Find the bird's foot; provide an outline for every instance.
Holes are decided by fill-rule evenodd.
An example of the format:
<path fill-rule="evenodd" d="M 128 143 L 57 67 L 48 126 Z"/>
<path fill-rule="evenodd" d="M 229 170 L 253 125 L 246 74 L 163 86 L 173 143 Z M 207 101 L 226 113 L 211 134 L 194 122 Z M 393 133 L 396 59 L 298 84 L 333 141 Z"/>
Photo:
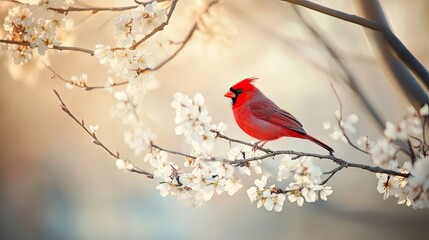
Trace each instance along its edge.
<path fill-rule="evenodd" d="M 263 141 L 262 140 L 257 142 L 253 145 L 252 150 L 254 153 L 258 148 L 262 148 L 268 141 Z M 262 144 L 259 146 L 259 145 L 262 141 Z"/>

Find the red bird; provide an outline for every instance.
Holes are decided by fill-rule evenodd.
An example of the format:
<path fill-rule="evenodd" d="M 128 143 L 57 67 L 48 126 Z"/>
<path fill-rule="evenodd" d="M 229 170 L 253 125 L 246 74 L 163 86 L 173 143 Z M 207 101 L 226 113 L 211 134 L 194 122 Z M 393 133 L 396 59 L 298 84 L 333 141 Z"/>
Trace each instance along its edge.
<path fill-rule="evenodd" d="M 254 144 L 254 150 L 258 149 L 258 144 L 262 142 L 261 148 L 266 142 L 278 139 L 282 137 L 292 137 L 306 139 L 311 141 L 328 150 L 331 155 L 334 151 L 333 149 L 319 140 L 307 134 L 302 125 L 293 115 L 277 106 L 275 103 L 268 98 L 257 88 L 251 83 L 258 78 L 248 78 L 239 82 L 230 88 L 230 89 L 224 96 L 232 99 L 232 108 L 236 122 L 242 130 L 252 137 L 261 140 Z"/>

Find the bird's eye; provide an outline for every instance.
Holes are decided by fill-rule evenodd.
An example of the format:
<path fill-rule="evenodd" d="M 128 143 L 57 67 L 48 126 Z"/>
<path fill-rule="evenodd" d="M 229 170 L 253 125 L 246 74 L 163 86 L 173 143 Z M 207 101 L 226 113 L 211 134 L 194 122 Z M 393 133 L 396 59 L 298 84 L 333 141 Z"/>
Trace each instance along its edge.
<path fill-rule="evenodd" d="M 244 91 L 241 89 L 237 89 L 236 92 L 238 94 L 240 94 Z"/>

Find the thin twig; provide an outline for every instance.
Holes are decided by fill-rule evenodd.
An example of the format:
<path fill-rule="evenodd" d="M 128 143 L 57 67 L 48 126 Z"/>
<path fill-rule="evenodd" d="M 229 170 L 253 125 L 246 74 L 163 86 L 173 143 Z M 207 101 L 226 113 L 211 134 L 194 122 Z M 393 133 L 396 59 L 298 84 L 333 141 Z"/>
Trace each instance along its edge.
<path fill-rule="evenodd" d="M 169 150 L 165 148 L 161 147 L 157 145 L 152 142 L 151 142 L 150 146 L 153 148 L 172 154 L 182 156 L 186 158 L 196 159 L 198 157 L 194 156 L 177 151 Z"/>
<path fill-rule="evenodd" d="M 172 1 L 169 12 L 168 13 L 166 22 L 162 23 L 162 24 L 155 28 L 148 34 L 131 46 L 130 49 L 133 50 L 135 49 L 141 44 L 158 32 L 164 29 L 164 27 L 168 25 L 171 17 L 174 11 L 177 4 L 178 0 L 172 0 Z"/>
<path fill-rule="evenodd" d="M 62 51 L 64 50 L 68 51 L 72 51 L 83 52 L 91 55 L 92 57 L 94 54 L 95 53 L 91 50 L 83 48 L 78 47 L 64 46 L 59 46 L 53 45 L 55 46 L 48 48 L 50 49 L 54 49 Z M 1 44 L 2 43 L 18 45 L 26 46 L 31 47 L 30 44 L 30 42 L 24 41 L 17 41 L 2 39 L 0 39 Z"/>
<path fill-rule="evenodd" d="M 98 138 L 95 133 L 96 132 L 91 132 L 85 125 L 83 120 L 81 121 L 80 122 L 68 108 L 60 96 L 58 92 L 54 89 L 53 90 L 54 92 L 61 104 L 60 105 L 61 109 L 70 117 L 80 126 L 92 137 L 93 141 L 93 143 L 101 147 L 106 151 L 113 157 L 116 159 L 120 159 L 120 157 L 119 152 L 115 153 L 105 146 Z M 149 178 L 153 178 L 152 174 L 137 167 L 133 167 L 135 168 L 130 171 L 137 173 L 145 175 Z"/>
<path fill-rule="evenodd" d="M 328 178 L 321 182 L 320 185 L 325 185 L 334 175 L 335 174 L 339 171 L 345 167 L 342 166 L 340 166 L 328 172 L 324 173 L 325 174 L 330 174 Z"/>
<path fill-rule="evenodd" d="M 334 92 L 338 102 L 339 102 L 340 108 L 340 115 L 338 121 L 338 125 L 342 132 L 344 137 L 351 146 L 357 150 L 366 154 L 369 154 L 366 150 L 362 149 L 353 143 L 347 134 L 342 123 L 343 113 L 343 105 L 340 97 L 336 89 L 331 81 L 330 80 L 330 85 Z"/>
<path fill-rule="evenodd" d="M 66 14 L 70 12 L 82 12 L 89 11 L 93 13 L 94 14 L 98 12 L 105 11 L 124 11 L 136 8 L 140 5 L 131 5 L 133 6 L 115 7 L 75 7 L 71 6 L 67 8 L 53 8 L 51 7 L 47 9 L 54 11 L 55 11 L 59 13 Z"/>
<path fill-rule="evenodd" d="M 426 126 L 427 119 L 429 118 L 428 116 L 424 116 L 426 117 L 423 117 L 422 129 L 423 133 L 422 132 L 423 141 L 425 145 L 429 145 L 427 144 L 426 135 L 426 129 L 429 128 L 429 126 Z"/>
<path fill-rule="evenodd" d="M 254 145 L 250 143 L 240 140 L 232 138 L 229 137 L 217 131 L 213 130 L 211 130 L 211 132 L 215 133 L 217 138 L 222 138 L 231 142 L 233 142 L 240 143 L 240 144 L 249 146 L 254 147 Z M 269 149 L 258 146 L 257 149 L 258 150 L 262 151 L 266 153 L 272 153 L 273 151 Z"/>
<path fill-rule="evenodd" d="M 94 86 L 80 85 L 74 83 L 68 79 L 65 78 L 55 71 L 51 66 L 45 63 L 42 64 L 53 74 L 53 77 L 57 78 L 66 83 L 72 84 L 73 86 L 84 89 L 84 90 L 88 91 L 96 89 L 104 89 L 108 88 L 113 87 L 124 85 L 128 83 L 128 81 L 114 82 L 107 86 Z"/>
<path fill-rule="evenodd" d="M 416 160 L 416 156 L 414 152 L 413 148 L 409 139 L 407 141 L 410 153 L 411 153 L 411 162 L 413 166 Z"/>
<path fill-rule="evenodd" d="M 197 29 L 198 28 L 196 22 L 194 25 L 188 33 L 184 40 L 181 43 L 180 47 L 176 49 L 176 51 L 163 61 L 153 68 L 150 70 L 154 71 L 158 70 L 161 68 L 175 57 L 179 54 L 178 53 L 182 50 L 192 37 L 195 32 Z"/>

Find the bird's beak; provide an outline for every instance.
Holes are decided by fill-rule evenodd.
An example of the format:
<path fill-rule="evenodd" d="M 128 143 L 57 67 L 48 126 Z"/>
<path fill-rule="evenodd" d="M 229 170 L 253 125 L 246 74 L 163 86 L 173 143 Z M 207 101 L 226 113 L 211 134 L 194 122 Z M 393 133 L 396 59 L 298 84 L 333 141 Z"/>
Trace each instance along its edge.
<path fill-rule="evenodd" d="M 227 92 L 223 95 L 228 98 L 232 98 L 236 97 L 236 94 L 234 92 L 230 91 Z"/>

